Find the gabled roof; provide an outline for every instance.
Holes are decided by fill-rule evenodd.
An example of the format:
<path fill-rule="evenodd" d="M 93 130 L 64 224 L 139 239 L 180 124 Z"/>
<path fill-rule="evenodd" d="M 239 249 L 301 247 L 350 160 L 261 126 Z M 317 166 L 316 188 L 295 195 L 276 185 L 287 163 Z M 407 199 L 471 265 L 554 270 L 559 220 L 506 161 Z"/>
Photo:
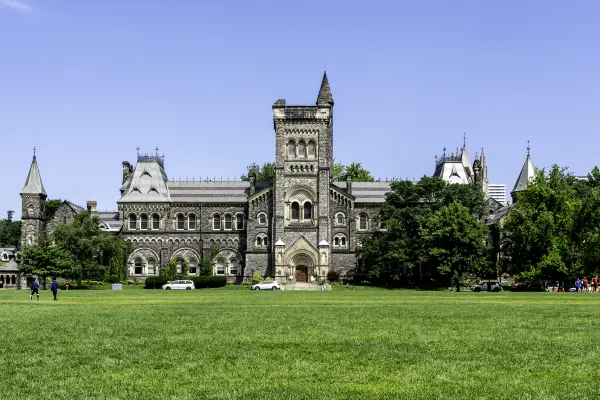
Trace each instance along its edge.
<path fill-rule="evenodd" d="M 121 188 L 123 195 L 117 203 L 130 202 L 170 202 L 170 196 L 167 177 L 163 167 L 161 158 L 158 156 L 138 156 L 138 160 L 133 173 L 129 181 L 124 184 Z"/>
<path fill-rule="evenodd" d="M 331 90 L 328 81 L 327 76 L 325 71 L 324 73 L 322 81 L 317 100 L 316 104 L 319 105 L 325 105 L 325 106 L 329 105 L 333 106 L 334 102 Z"/>
<path fill-rule="evenodd" d="M 529 154 L 528 154 L 525 161 L 518 178 L 510 194 L 517 192 L 524 191 L 527 189 L 529 181 L 533 178 L 535 173 L 533 165 Z"/>
<path fill-rule="evenodd" d="M 41 194 L 46 196 L 47 194 L 44 188 L 38 166 L 35 154 L 34 155 L 26 181 L 24 186 L 20 194 Z"/>

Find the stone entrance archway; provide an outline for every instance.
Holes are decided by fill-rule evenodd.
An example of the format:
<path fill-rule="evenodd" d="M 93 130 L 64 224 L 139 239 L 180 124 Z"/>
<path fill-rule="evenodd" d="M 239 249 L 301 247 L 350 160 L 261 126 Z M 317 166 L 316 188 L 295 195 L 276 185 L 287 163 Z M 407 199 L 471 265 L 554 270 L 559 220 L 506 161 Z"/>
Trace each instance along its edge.
<path fill-rule="evenodd" d="M 295 271 L 295 281 L 298 282 L 308 282 L 308 267 L 304 265 L 300 266 L 296 266 Z"/>

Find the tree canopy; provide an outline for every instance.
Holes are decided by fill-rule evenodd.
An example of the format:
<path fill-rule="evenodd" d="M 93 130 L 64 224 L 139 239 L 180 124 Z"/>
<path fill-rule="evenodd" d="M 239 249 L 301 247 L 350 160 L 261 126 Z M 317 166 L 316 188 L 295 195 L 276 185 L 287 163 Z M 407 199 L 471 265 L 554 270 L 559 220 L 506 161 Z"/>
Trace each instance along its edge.
<path fill-rule="evenodd" d="M 21 226 L 21 221 L 13 221 L 14 211 L 11 210 L 7 212 L 7 219 L 0 219 L 0 246 L 18 246 L 19 242 Z"/>
<path fill-rule="evenodd" d="M 43 276 L 60 276 L 75 280 L 80 284 L 83 279 L 108 280 L 110 276 L 116 276 L 120 279 L 125 279 L 127 275 L 127 259 L 132 250 L 130 244 L 123 241 L 117 236 L 100 229 L 100 221 L 97 216 L 92 216 L 87 212 L 82 212 L 73 216 L 67 224 L 59 224 L 49 236 L 41 238 L 38 244 L 23 249 L 23 262 L 19 268 L 27 274 L 35 274 Z"/>
<path fill-rule="evenodd" d="M 549 171 L 537 170 L 534 178 L 526 190 L 518 194 L 517 201 L 506 217 L 502 226 L 501 257 L 502 265 L 507 272 L 521 279 L 562 280 L 596 273 L 600 264 L 600 192 L 600 170 L 596 167 L 588 176 L 587 182 L 577 179 L 564 168 L 554 165 Z"/>
<path fill-rule="evenodd" d="M 244 181 L 249 180 L 250 176 L 255 176 L 256 182 L 271 182 L 275 180 L 275 162 L 265 162 L 261 168 L 257 163 L 253 163 L 247 167 L 247 171 L 246 174 L 241 175 L 240 179 Z"/>
<path fill-rule="evenodd" d="M 408 180 L 393 182 L 379 213 L 378 221 L 386 230 L 376 231 L 362 239 L 358 254 L 357 278 L 375 283 L 398 286 L 418 284 L 425 285 L 439 285 L 448 283 L 451 277 L 475 272 L 485 266 L 489 257 L 486 251 L 487 228 L 481 221 L 485 207 L 485 200 L 480 190 L 472 185 L 449 184 L 438 178 L 424 177 L 416 183 Z"/>
<path fill-rule="evenodd" d="M 334 160 L 331 175 L 333 181 L 341 181 L 346 180 L 348 176 L 355 182 L 370 182 L 374 181 L 374 179 L 369 171 L 363 168 L 360 162 L 358 163 L 352 163 L 346 166 Z"/>

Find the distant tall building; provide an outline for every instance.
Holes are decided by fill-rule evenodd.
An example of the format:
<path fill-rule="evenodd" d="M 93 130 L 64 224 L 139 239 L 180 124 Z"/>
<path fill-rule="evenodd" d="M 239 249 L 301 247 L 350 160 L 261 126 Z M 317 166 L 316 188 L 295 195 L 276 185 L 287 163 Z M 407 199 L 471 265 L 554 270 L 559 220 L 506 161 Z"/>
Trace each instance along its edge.
<path fill-rule="evenodd" d="M 488 187 L 488 196 L 493 199 L 503 204 L 504 205 L 506 205 L 506 185 L 504 184 L 489 184 Z"/>

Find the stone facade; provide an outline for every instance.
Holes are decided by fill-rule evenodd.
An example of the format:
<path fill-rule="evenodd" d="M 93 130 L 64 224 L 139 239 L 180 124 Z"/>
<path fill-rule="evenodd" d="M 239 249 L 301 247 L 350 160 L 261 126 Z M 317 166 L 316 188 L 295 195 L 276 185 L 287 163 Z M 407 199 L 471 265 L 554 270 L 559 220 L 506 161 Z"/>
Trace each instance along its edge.
<path fill-rule="evenodd" d="M 247 280 L 254 274 L 273 277 L 282 281 L 318 281 L 334 270 L 345 276 L 355 265 L 355 253 L 361 237 L 379 227 L 376 222 L 378 212 L 390 188 L 387 182 L 333 182 L 331 176 L 333 161 L 333 120 L 334 102 L 326 75 L 324 75 L 315 106 L 288 106 L 284 99 L 277 100 L 272 107 L 276 148 L 274 182 L 256 182 L 252 176 L 249 181 L 230 182 L 208 181 L 172 181 L 167 178 L 163 158 L 157 154 L 138 154 L 136 165 L 124 161 L 121 165 L 123 174 L 116 212 L 97 213 L 94 202 L 88 202 L 86 209 L 65 201 L 51 221 L 43 221 L 45 195 L 35 158 L 23 194 L 23 244 L 32 244 L 44 229 L 52 229 L 58 224 L 67 222 L 73 215 L 87 210 L 100 216 L 103 229 L 114 232 L 133 245 L 134 251 L 128 259 L 130 278 L 142 279 L 159 274 L 169 260 L 188 261 L 190 274 L 198 274 L 202 259 L 212 257 L 215 275 L 222 275 L 235 282 Z"/>

